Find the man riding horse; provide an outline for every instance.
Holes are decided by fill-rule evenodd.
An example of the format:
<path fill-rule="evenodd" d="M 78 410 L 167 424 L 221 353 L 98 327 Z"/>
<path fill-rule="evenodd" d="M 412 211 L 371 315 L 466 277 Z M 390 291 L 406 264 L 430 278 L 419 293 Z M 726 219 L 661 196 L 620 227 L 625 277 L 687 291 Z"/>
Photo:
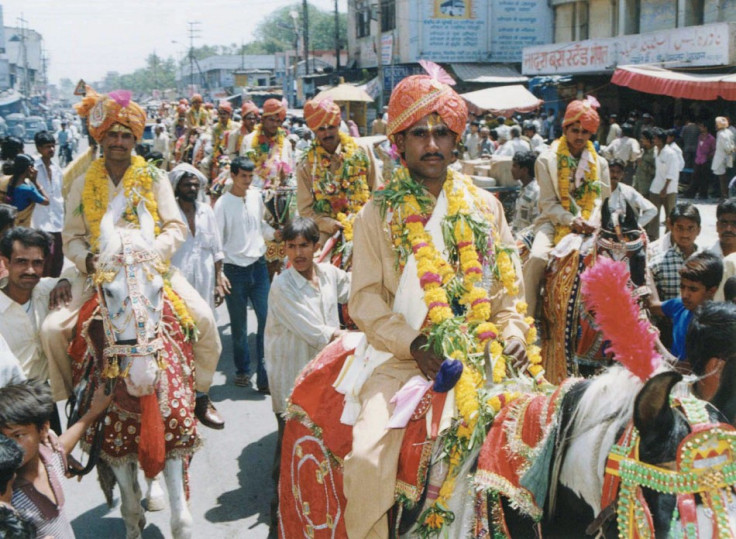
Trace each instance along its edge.
<path fill-rule="evenodd" d="M 484 380 L 482 350 L 490 347 L 495 366 L 504 367 L 505 356 L 515 362 L 526 363 L 525 341 L 528 329 L 521 312 L 522 287 L 517 276 L 517 252 L 500 203 L 487 192 L 477 189 L 467 177 L 449 170 L 452 152 L 467 122 L 467 105 L 451 87 L 428 75 L 408 76 L 396 88 L 390 98 L 388 134 L 402 155 L 402 166 L 397 168 L 391 181 L 368 202 L 355 220 L 355 255 L 349 310 L 370 344 L 364 363 L 356 358 L 353 364 L 370 365 L 362 383 L 356 383 L 346 394 L 358 396 L 357 417 L 352 417 L 349 405 L 342 419 L 354 422 L 352 448 L 344 463 L 345 523 L 349 537 L 389 537 L 388 511 L 394 503 L 398 460 L 405 428 L 386 428 L 394 406 L 392 398 L 415 375 L 435 380 L 446 355 L 463 360 L 464 370 L 474 380 Z M 474 383 L 448 400 L 449 416 L 456 416 L 455 403 L 476 403 L 477 387 Z M 450 351 L 451 343 L 466 342 L 467 349 Z M 481 350 L 478 367 L 469 364 L 476 351 Z M 344 379 L 354 379 L 349 371 Z"/>
<path fill-rule="evenodd" d="M 596 219 L 602 200 L 610 196 L 609 172 L 607 162 L 596 153 L 590 138 L 597 130 L 600 120 L 595 108 L 598 103 L 589 96 L 586 100 L 575 100 L 568 105 L 563 122 L 563 136 L 556 141 L 536 160 L 535 173 L 540 189 L 540 214 L 535 223 L 535 235 L 530 254 L 523 268 L 526 299 L 530 315 L 535 316 L 539 299 L 541 286 L 550 252 L 559 241 L 570 232 L 590 234 L 596 229 Z"/>
<path fill-rule="evenodd" d="M 118 224 L 139 228 L 137 206 L 140 201 L 144 202 L 155 223 L 156 238 L 153 247 L 163 261 L 168 261 L 186 237 L 186 225 L 182 222 L 169 180 L 159 169 L 148 165 L 142 157 L 132 155 L 133 148 L 143 134 L 146 118 L 144 110 L 131 99 L 130 91 L 117 91 L 101 96 L 88 87 L 86 97 L 77 107 L 79 115 L 88 118 L 89 132 L 100 145 L 103 156 L 92 163 L 85 175 L 74 181 L 66 201 L 67 212 L 62 234 L 65 254 L 76 266 L 78 271 L 71 285 L 71 300 L 63 307 L 49 314 L 44 322 L 41 333 L 44 350 L 48 358 L 54 400 L 66 400 L 72 393 L 72 367 L 67 351 L 81 307 L 93 294 L 94 288 L 88 285 L 89 277 L 95 272 L 99 251 L 100 223 L 111 202 L 119 197 L 126 200 L 126 209 Z M 198 337 L 194 344 L 197 396 L 196 415 L 206 426 L 220 426 L 224 423 L 207 396 L 222 348 L 212 311 L 206 302 L 173 266 L 167 275 L 172 287 L 185 303 L 196 325 Z"/>

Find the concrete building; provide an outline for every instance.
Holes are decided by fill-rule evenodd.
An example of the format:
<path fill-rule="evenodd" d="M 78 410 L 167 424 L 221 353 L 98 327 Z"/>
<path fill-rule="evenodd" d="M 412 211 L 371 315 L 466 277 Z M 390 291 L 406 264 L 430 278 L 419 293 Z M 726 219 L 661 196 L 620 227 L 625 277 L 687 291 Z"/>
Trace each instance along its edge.
<path fill-rule="evenodd" d="M 417 64 L 418 60 L 425 59 L 448 66 L 462 82 L 471 82 L 475 79 L 487 85 L 505 82 L 518 82 L 520 74 L 513 71 L 521 63 L 523 47 L 552 42 L 553 12 L 546 0 L 377 0 L 348 0 L 348 28 L 349 66 L 372 70 L 380 68 L 383 74 L 383 90 L 386 101 L 394 85 L 406 76 L 423 71 Z M 463 79 L 467 75 L 471 80 Z"/>
<path fill-rule="evenodd" d="M 200 91 L 216 94 L 227 89 L 232 90 L 236 85 L 236 73 L 240 75 L 238 82 L 245 82 L 249 88 L 264 87 L 279 83 L 275 81 L 284 75 L 277 70 L 277 63 L 274 55 L 216 55 L 189 63 L 185 57 L 182 69 L 177 75 L 177 84 L 181 87 L 193 85 Z"/>
<path fill-rule="evenodd" d="M 674 69 L 691 70 L 698 73 L 726 73 L 736 61 L 736 24 L 728 21 L 736 21 L 736 0 L 551 0 L 554 11 L 554 44 L 524 47 L 522 73 L 531 77 L 558 75 L 573 75 L 569 83 L 559 85 L 559 97 L 564 101 L 593 92 L 602 104 L 605 112 L 625 113 L 633 109 L 652 113 L 665 125 L 672 121 L 672 117 L 697 112 L 701 105 L 633 91 L 609 83 L 616 67 L 626 65 L 643 65 Z"/>

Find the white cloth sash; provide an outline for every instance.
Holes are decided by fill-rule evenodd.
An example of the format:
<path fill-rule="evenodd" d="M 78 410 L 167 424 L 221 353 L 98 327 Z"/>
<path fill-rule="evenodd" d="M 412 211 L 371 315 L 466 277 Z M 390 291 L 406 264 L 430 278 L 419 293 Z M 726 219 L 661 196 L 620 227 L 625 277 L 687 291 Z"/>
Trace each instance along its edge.
<path fill-rule="evenodd" d="M 347 359 L 333 387 L 339 392 L 345 395 L 345 405 L 341 419 L 342 424 L 355 425 L 361 406 L 359 395 L 364 384 L 374 371 L 378 367 L 393 357 L 391 353 L 377 349 L 367 343 L 364 333 L 347 336 L 344 345 L 349 348 L 348 344 L 355 344 L 355 353 Z M 413 252 L 408 258 L 399 282 L 392 310 L 403 315 L 409 325 L 417 330 L 421 327 L 427 315 L 428 309 L 423 299 L 424 295 L 417 273 L 417 262 Z M 441 224 L 446 215 L 448 205 L 444 189 L 438 198 L 431 217 L 425 226 L 425 230 L 430 234 L 435 247 L 447 258 Z M 422 302 L 416 299 L 422 297 Z"/>

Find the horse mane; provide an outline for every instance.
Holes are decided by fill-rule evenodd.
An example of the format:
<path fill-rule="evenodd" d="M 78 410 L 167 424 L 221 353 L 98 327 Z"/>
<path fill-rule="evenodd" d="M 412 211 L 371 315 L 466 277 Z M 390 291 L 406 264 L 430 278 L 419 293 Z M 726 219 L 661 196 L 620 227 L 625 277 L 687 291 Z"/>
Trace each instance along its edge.
<path fill-rule="evenodd" d="M 635 399 L 645 382 L 621 365 L 614 365 L 596 377 L 586 380 L 583 391 L 573 392 L 568 396 L 579 399 L 570 404 L 568 418 L 561 421 L 551 483 L 550 497 L 551 507 L 554 507 L 557 481 L 571 490 L 591 507 L 596 515 L 601 511 L 600 503 L 606 462 L 609 451 L 633 417 Z M 680 397 L 689 393 L 690 378 L 679 383 L 672 394 Z M 660 372 L 672 369 L 664 362 L 656 372 Z"/>

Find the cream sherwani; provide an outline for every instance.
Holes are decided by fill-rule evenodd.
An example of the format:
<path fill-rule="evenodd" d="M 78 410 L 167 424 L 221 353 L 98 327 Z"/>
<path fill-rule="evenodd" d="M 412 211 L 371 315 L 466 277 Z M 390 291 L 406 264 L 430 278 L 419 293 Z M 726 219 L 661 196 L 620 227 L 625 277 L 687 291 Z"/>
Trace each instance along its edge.
<path fill-rule="evenodd" d="M 538 157 L 535 166 L 535 174 L 540 190 L 539 204 L 540 214 L 535 223 L 535 236 L 529 257 L 524 266 L 524 283 L 529 315 L 535 315 L 541 283 L 549 255 L 554 245 L 555 225 L 570 226 L 576 217 L 562 206 L 557 176 L 557 150 L 558 144 L 556 140 L 549 149 Z M 594 212 L 590 220 L 594 222 L 599 213 L 601 204 L 604 199 L 610 196 L 610 182 L 608 165 L 605 159 L 597 155 L 597 166 L 601 192 L 596 203 Z M 575 180 L 571 179 L 571 190 Z M 584 165 L 581 163 L 578 168 Z"/>
<path fill-rule="evenodd" d="M 65 256 L 73 262 L 77 269 L 76 277 L 72 278 L 72 302 L 67 306 L 50 312 L 42 326 L 41 337 L 43 348 L 49 361 L 49 371 L 54 399 L 58 401 L 68 398 L 72 391 L 72 380 L 71 363 L 66 350 L 72 337 L 80 308 L 92 295 L 93 289 L 88 282 L 86 270 L 86 259 L 90 251 L 89 240 L 89 227 L 81 211 L 85 175 L 75 179 L 66 200 L 65 221 L 62 236 Z M 197 326 L 199 337 L 193 348 L 196 367 L 196 383 L 198 391 L 206 392 L 209 388 L 221 351 L 221 345 L 213 313 L 208 304 L 173 266 L 170 273 L 171 286 L 185 302 Z M 163 260 L 169 260 L 186 238 L 187 230 L 181 218 L 170 182 L 163 172 L 159 171 L 152 188 L 159 213 L 161 233 L 156 237 L 153 248 Z M 116 187 L 108 177 L 108 192 L 110 202 L 123 190 L 122 181 Z"/>
<path fill-rule="evenodd" d="M 388 538 L 388 523 L 386 513 L 394 503 L 394 492 L 399 453 L 404 433 L 404 429 L 386 429 L 394 406 L 388 403 L 396 392 L 412 377 L 421 373 L 410 352 L 410 344 L 421 332 L 407 322 L 407 318 L 392 308 L 402 278 L 396 266 L 396 253 L 385 230 L 385 223 L 378 206 L 371 199 L 357 216 L 354 227 L 354 258 L 350 304 L 350 315 L 366 336 L 369 345 L 388 357 L 371 373 L 359 392 L 360 410 L 354 425 L 352 450 L 344 463 L 344 490 L 347 500 L 345 520 L 349 538 Z M 504 339 L 516 338 L 524 342 L 528 328 L 514 306 L 523 296 L 523 285 L 519 283 L 520 294 L 513 297 L 506 294 L 502 284 L 494 280 L 489 291 L 494 322 L 499 328 Z M 502 244 L 515 246 L 511 231 L 506 222 L 500 202 L 486 191 L 480 191 L 480 195 L 491 209 Z M 444 197 L 443 192 L 436 204 L 438 213 Z M 416 271 L 416 266 L 408 263 L 406 267 Z M 415 297 L 412 301 L 423 302 L 422 297 Z"/>
<path fill-rule="evenodd" d="M 275 155 L 277 148 L 275 144 L 270 150 L 268 160 L 276 160 L 286 164 L 291 168 L 293 165 L 293 160 L 291 144 L 284 135 L 284 139 L 280 155 Z M 253 179 L 252 186 L 261 190 L 269 180 L 272 188 L 279 185 L 281 180 L 277 178 L 261 178 L 258 173 L 257 167 Z M 254 131 L 243 138 L 240 149 L 240 156 L 247 156 L 247 152 L 252 149 L 253 139 L 256 132 Z"/>
<path fill-rule="evenodd" d="M 309 217 L 315 220 L 320 230 L 320 240 L 323 246 L 331 235 L 335 220 L 327 215 L 316 213 L 312 207 L 315 200 L 313 187 L 316 171 L 314 166 L 310 166 L 306 151 L 296 167 L 297 189 L 297 200 L 299 215 L 303 217 Z M 383 184 L 377 168 L 374 154 L 370 145 L 356 141 L 361 150 L 367 155 L 369 164 L 366 180 L 369 188 L 372 192 Z M 336 151 L 330 155 L 330 170 L 333 174 L 339 171 L 342 164 L 342 146 L 338 145 Z"/>

